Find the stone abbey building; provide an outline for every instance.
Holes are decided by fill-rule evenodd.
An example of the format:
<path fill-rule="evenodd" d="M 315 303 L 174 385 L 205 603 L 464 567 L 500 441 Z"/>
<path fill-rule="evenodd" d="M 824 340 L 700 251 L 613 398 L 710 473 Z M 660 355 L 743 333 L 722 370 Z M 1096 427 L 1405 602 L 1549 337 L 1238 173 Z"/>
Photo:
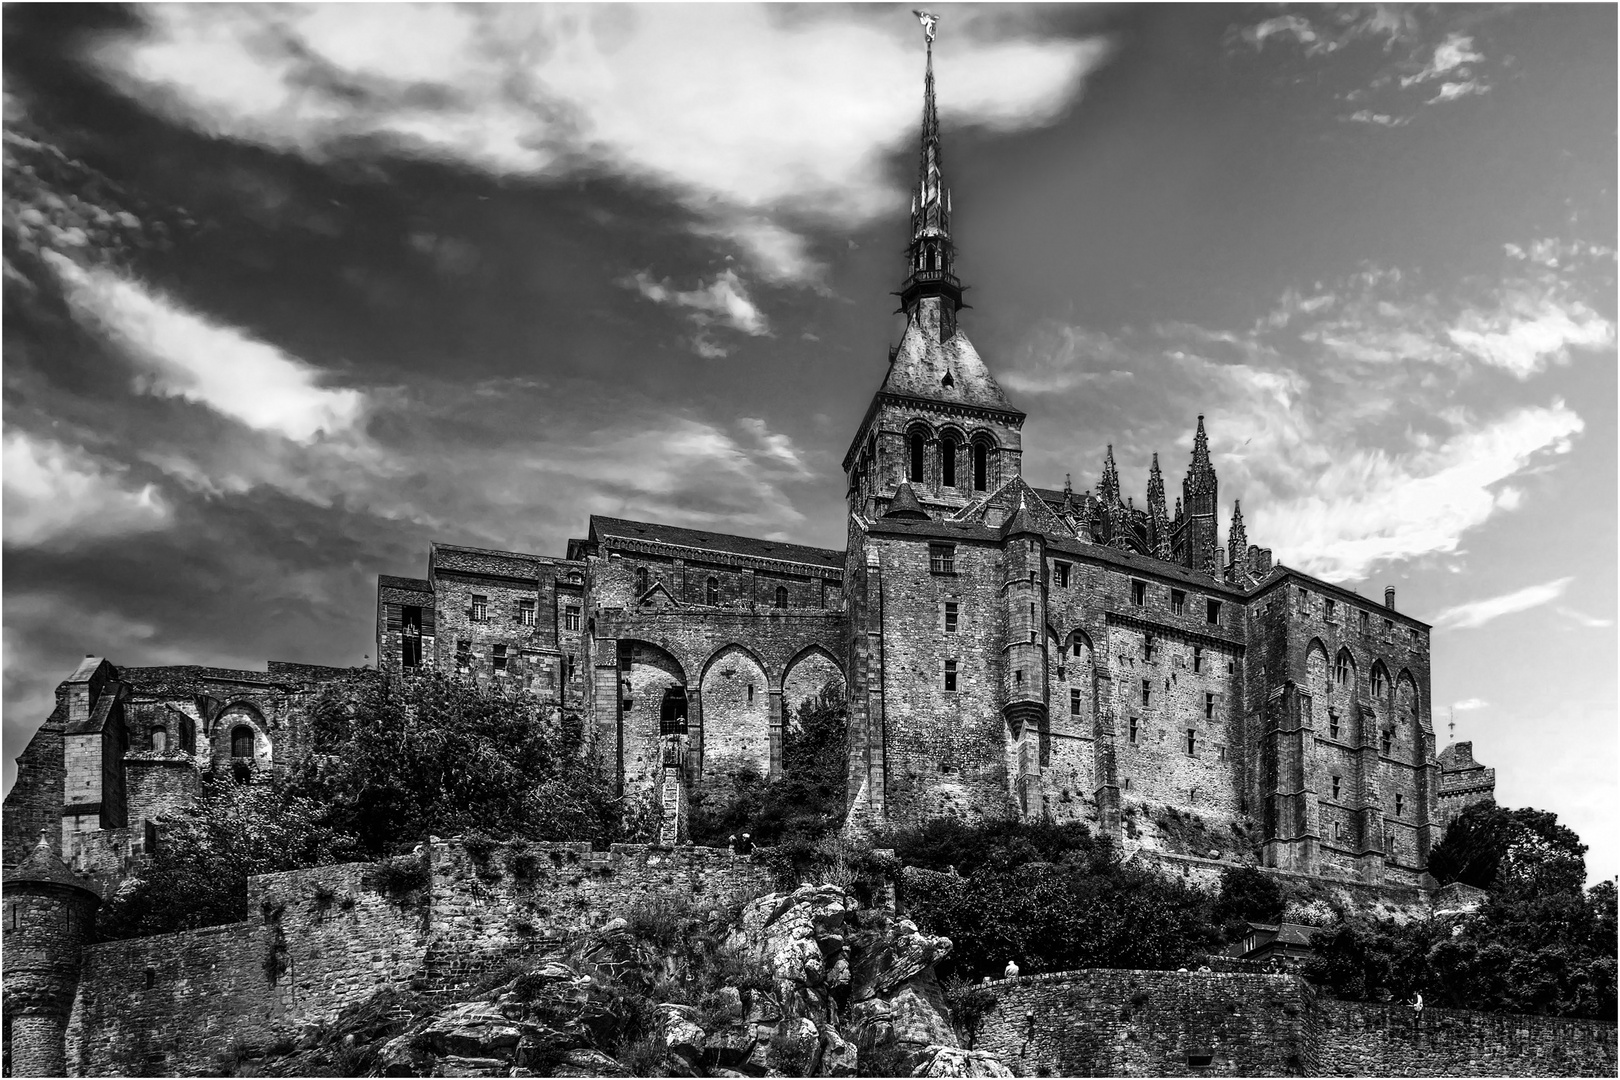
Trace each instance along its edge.
<path fill-rule="evenodd" d="M 949 815 L 1077 820 L 1119 838 L 1135 806 L 1172 807 L 1220 825 L 1253 821 L 1265 864 L 1283 870 L 1393 884 L 1417 884 L 1442 827 L 1464 804 L 1491 797 L 1494 778 L 1461 743 L 1437 758 L 1430 703 L 1430 626 L 1398 609 L 1391 589 L 1378 601 L 1283 566 L 1246 536 L 1239 505 L 1221 531 L 1217 475 L 1201 417 L 1174 506 L 1156 455 L 1143 506 L 1123 494 L 1111 449 L 1092 491 L 1035 487 L 1021 473 L 1021 413 L 964 334 L 930 52 L 907 264 L 899 296 L 907 325 L 844 457 L 848 545 L 840 551 L 598 516 L 561 556 L 433 544 L 423 578 L 379 577 L 376 616 L 378 665 L 403 671 L 431 668 L 522 688 L 593 730 L 625 789 L 662 800 L 667 840 L 678 839 L 684 801 L 693 791 L 722 792 L 741 770 L 780 774 L 784 733 L 799 702 L 838 682 L 849 700 L 848 827 L 861 830 Z M 5 802 L 5 861 L 15 875 L 34 862 L 40 835 L 78 870 L 114 874 L 150 843 L 156 823 L 192 797 L 201 770 L 286 767 L 305 754 L 304 708 L 338 669 L 272 662 L 264 672 L 188 667 L 125 669 L 89 656 L 59 689 L 56 708 L 20 757 L 17 783 Z"/>

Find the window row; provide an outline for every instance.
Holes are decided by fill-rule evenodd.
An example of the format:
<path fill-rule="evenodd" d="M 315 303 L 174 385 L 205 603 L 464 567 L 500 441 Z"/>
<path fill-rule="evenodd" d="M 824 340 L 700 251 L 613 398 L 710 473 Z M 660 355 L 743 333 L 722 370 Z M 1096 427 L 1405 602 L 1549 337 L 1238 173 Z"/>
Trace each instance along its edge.
<path fill-rule="evenodd" d="M 940 485 L 952 488 L 963 486 L 959 481 L 959 469 L 965 464 L 970 475 L 972 490 L 987 491 L 991 478 L 992 455 L 995 448 L 993 441 L 986 436 L 976 436 L 966 444 L 962 435 L 946 432 L 939 439 Z M 908 430 L 906 438 L 907 468 L 907 481 L 913 483 L 927 482 L 927 448 L 934 434 L 925 426 L 915 425 Z M 965 445 L 968 452 L 968 459 L 965 463 L 959 460 Z"/>
<path fill-rule="evenodd" d="M 1374 628 L 1371 612 L 1344 605 L 1344 620 L 1354 619 L 1362 635 L 1371 635 Z M 1316 597 L 1310 590 L 1303 587 L 1295 587 L 1296 609 L 1300 614 L 1307 615 L 1313 613 Z M 1330 597 L 1321 596 L 1322 616 L 1325 621 L 1336 623 L 1340 621 L 1340 602 Z M 1378 626 L 1384 639 L 1393 639 L 1396 635 L 1395 620 L 1382 616 Z M 1412 648 L 1423 648 L 1423 638 L 1416 627 L 1405 627 L 1405 635 Z"/>
<path fill-rule="evenodd" d="M 1131 604 L 1136 607 L 1147 607 L 1150 599 L 1150 583 L 1139 579 L 1131 579 Z M 1188 608 L 1188 596 L 1187 591 L 1170 587 L 1169 592 L 1171 613 L 1177 615 L 1186 615 Z M 1223 602 L 1206 597 L 1204 610 L 1205 622 L 1209 624 L 1218 624 Z"/>
<path fill-rule="evenodd" d="M 513 619 L 519 626 L 535 626 L 537 621 L 537 601 L 533 598 L 520 598 L 516 601 Z M 488 596 L 483 594 L 471 594 L 469 606 L 466 610 L 471 622 L 490 622 Z M 402 608 L 402 621 L 404 627 L 413 627 L 420 633 L 420 608 Z M 414 620 L 404 613 L 413 613 L 417 616 Z"/>

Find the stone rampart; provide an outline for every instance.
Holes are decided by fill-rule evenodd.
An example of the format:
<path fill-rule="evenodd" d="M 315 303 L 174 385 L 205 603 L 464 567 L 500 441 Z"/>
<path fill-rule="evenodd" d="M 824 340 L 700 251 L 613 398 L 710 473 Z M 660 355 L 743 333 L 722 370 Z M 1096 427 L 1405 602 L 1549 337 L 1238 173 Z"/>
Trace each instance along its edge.
<path fill-rule="evenodd" d="M 68 1069 L 78 1075 L 216 1075 L 234 1048 L 297 1038 L 301 1029 L 385 988 L 431 993 L 459 992 L 544 943 L 621 916 L 641 905 L 668 904 L 728 908 L 771 890 L 770 874 L 751 858 L 716 849 L 616 845 L 608 852 L 592 852 L 587 844 L 517 842 L 484 846 L 455 840 L 427 844 L 414 859 L 328 866 L 250 878 L 247 921 L 174 934 L 103 943 L 87 948 L 67 1036 Z"/>
<path fill-rule="evenodd" d="M 1303 980 L 1292 975 L 1112 970 L 1083 970 L 1016 978 L 988 984 L 999 1000 L 980 1026 L 974 1047 L 994 1054 L 1021 1076 L 1103 1075 L 1332 1075 L 1355 1076 L 1502 1075 L 1525 1076 L 1615 1075 L 1616 1024 L 1608 1021 L 1427 1009 L 1417 1021 L 1406 1006 L 1344 1002 L 1322 998 Z"/>

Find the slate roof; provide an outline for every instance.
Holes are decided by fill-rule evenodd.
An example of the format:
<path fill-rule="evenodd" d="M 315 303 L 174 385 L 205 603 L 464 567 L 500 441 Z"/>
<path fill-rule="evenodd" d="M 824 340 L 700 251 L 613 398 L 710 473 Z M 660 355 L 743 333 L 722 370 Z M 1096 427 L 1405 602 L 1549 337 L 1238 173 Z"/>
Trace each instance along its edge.
<path fill-rule="evenodd" d="M 929 516 L 923 508 L 914 491 L 908 482 L 902 482 L 897 489 L 888 510 L 883 514 L 884 518 L 899 518 L 922 519 Z"/>
<path fill-rule="evenodd" d="M 987 408 L 1024 415 L 1012 405 L 966 336 L 960 330 L 945 342 L 939 341 L 940 317 L 939 299 L 919 303 L 915 317 L 910 320 L 879 391 L 925 400 Z M 952 385 L 943 385 L 948 374 Z"/>
<path fill-rule="evenodd" d="M 762 559 L 793 562 L 821 567 L 843 569 L 846 552 L 747 537 L 696 530 L 655 523 L 641 522 L 592 515 L 590 519 L 590 539 L 600 542 L 616 538 L 632 541 L 657 543 Z"/>
<path fill-rule="evenodd" d="M 423 592 L 432 593 L 432 586 L 427 580 L 378 574 L 378 588 L 390 587 L 406 591 Z"/>
<path fill-rule="evenodd" d="M 41 830 L 40 839 L 28 856 L 19 864 L 4 871 L 3 880 L 6 885 L 21 883 L 44 883 L 75 888 L 95 894 L 94 890 L 73 874 L 51 848 L 46 837 L 45 830 Z"/>

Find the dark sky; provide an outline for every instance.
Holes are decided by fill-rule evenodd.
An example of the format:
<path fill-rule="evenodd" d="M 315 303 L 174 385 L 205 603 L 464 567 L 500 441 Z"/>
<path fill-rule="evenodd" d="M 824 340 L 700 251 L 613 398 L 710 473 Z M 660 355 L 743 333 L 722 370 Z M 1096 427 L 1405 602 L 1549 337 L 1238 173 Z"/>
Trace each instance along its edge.
<path fill-rule="evenodd" d="M 51 688 L 88 652 L 125 664 L 360 663 L 370 651 L 376 573 L 422 574 L 430 540 L 559 554 L 594 512 L 841 547 L 841 459 L 897 334 L 894 306 L 920 112 L 922 37 L 906 7 L 11 6 L 5 10 L 5 769 L 48 710 Z M 1156 449 L 1177 489 L 1196 414 L 1206 413 L 1225 509 L 1241 498 L 1250 536 L 1284 562 L 1375 595 L 1394 583 L 1403 609 L 1436 624 L 1433 705 L 1442 746 L 1449 717 L 1496 773 L 1503 802 L 1554 809 L 1591 843 L 1593 876 L 1616 873 L 1616 16 L 1614 7 L 945 7 L 934 55 L 970 336 L 1028 419 L 1024 472 L 1040 486 L 1092 486 L 1108 443 L 1139 498 Z"/>

